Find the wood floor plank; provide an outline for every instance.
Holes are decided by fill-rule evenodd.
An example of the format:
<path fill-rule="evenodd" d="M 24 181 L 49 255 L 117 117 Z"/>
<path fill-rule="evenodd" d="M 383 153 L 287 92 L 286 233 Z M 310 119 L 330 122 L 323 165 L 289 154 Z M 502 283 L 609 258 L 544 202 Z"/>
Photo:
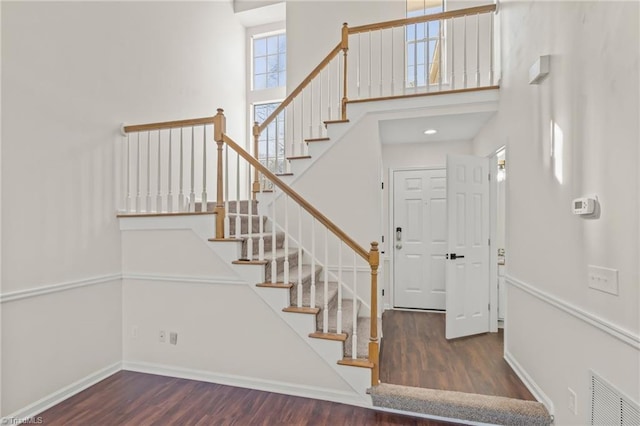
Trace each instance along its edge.
<path fill-rule="evenodd" d="M 140 426 L 153 425 L 207 426 L 230 425 L 328 425 L 400 425 L 441 426 L 454 424 L 381 412 L 359 407 L 317 400 L 196 381 L 125 371 L 121 371 L 36 416 L 42 418 L 42 424 L 51 426 L 122 425 Z"/>
<path fill-rule="evenodd" d="M 536 400 L 503 358 L 503 332 L 489 333 L 450 340 L 445 339 L 445 314 L 439 313 L 388 310 L 383 313 L 383 335 L 380 356 L 380 381 L 385 383 L 428 388 L 500 396 L 529 400 Z"/>

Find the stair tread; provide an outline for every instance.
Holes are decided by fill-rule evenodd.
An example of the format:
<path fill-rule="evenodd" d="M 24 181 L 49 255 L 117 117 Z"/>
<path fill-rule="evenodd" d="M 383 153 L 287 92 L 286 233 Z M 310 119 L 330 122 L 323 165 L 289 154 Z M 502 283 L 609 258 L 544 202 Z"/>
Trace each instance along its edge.
<path fill-rule="evenodd" d="M 297 284 L 297 280 L 299 264 L 290 268 L 289 273 L 289 282 L 292 282 L 293 284 Z M 302 277 L 303 281 L 304 281 L 311 276 L 311 266 L 307 264 L 301 265 L 302 273 Z M 284 271 L 276 275 L 276 281 L 280 282 L 284 282 Z M 322 269 L 323 268 L 317 265 L 316 268 L 316 275 L 319 275 Z"/>
<path fill-rule="evenodd" d="M 323 301 L 324 297 L 324 283 L 316 283 L 316 297 L 315 295 L 316 307 L 322 308 L 324 305 Z M 337 289 L 338 285 L 337 282 L 329 282 L 327 292 L 328 296 L 328 300 L 332 300 L 337 294 Z M 310 306 L 311 299 L 310 288 L 304 289 L 303 287 L 302 298 L 302 305 L 300 306 L 306 307 Z M 296 283 L 293 283 L 291 295 L 291 306 L 297 306 L 297 295 L 298 289 Z"/>
<path fill-rule="evenodd" d="M 344 356 L 346 357 L 336 363 L 340 364 L 339 365 L 351 366 L 365 368 L 373 368 L 374 365 L 367 358 L 363 357 L 359 357 L 355 359 L 348 357 Z"/>

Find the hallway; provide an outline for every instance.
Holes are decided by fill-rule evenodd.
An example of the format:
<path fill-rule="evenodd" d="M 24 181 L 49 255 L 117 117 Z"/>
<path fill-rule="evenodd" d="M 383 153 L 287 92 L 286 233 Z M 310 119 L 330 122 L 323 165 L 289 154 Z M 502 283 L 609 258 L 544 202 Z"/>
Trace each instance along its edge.
<path fill-rule="evenodd" d="M 528 400 L 536 400 L 503 358 L 503 329 L 496 333 L 488 333 L 456 339 L 448 341 L 445 337 L 445 313 L 387 310 L 382 315 L 383 336 L 380 354 L 380 379 L 383 383 L 506 397 Z"/>

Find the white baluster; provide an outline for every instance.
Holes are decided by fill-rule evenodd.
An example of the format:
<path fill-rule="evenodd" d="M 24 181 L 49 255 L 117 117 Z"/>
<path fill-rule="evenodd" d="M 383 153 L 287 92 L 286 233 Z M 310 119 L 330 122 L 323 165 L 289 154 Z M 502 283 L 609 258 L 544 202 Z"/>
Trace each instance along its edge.
<path fill-rule="evenodd" d="M 125 209 L 127 213 L 132 211 L 131 205 L 132 201 L 131 197 L 130 178 L 130 134 L 127 134 L 126 151 L 126 179 L 125 177 L 126 183 L 126 200 Z"/>
<path fill-rule="evenodd" d="M 343 67 L 343 54 L 338 54 L 336 83 L 338 87 L 337 89 L 338 95 L 336 101 L 336 113 L 338 117 L 340 116 L 341 106 L 342 93 L 343 89 L 343 84 L 341 84 L 341 79 L 343 75 L 342 71 Z"/>
<path fill-rule="evenodd" d="M 395 66 L 394 55 L 394 30 L 393 26 L 390 30 L 391 34 L 391 58 L 390 62 L 391 70 L 391 83 L 390 87 L 391 91 L 391 96 L 395 95 L 394 80 L 394 74 L 395 74 L 394 70 Z"/>
<path fill-rule="evenodd" d="M 147 133 L 147 141 L 146 148 L 147 158 L 146 167 L 147 165 L 146 182 L 147 189 L 146 202 L 145 206 L 147 212 L 152 212 L 151 202 L 152 198 L 151 196 L 150 163 L 150 130 Z"/>
<path fill-rule="evenodd" d="M 271 278 L 271 282 L 276 284 L 277 280 L 276 278 L 277 272 L 277 262 L 276 258 L 277 256 L 277 241 L 276 230 L 277 226 L 276 215 L 276 192 L 274 187 L 272 202 L 272 243 L 272 247 Z M 287 281 L 282 280 L 286 285 Z M 285 235 L 285 242 L 287 238 L 287 235 Z"/>
<path fill-rule="evenodd" d="M 236 161 L 236 205 L 235 228 L 234 236 L 237 240 L 241 238 L 241 217 L 240 219 L 241 204 L 240 200 L 241 196 L 240 187 L 241 189 L 240 182 L 240 154 L 236 153 L 237 160 Z"/>
<path fill-rule="evenodd" d="M 141 213 L 141 183 L 140 185 L 141 179 L 141 149 L 140 134 L 138 131 L 137 136 L 137 165 L 136 188 L 136 193 L 137 191 L 136 200 L 136 212 Z"/>
<path fill-rule="evenodd" d="M 179 158 L 180 158 L 179 165 L 179 185 L 178 204 L 178 208 L 179 212 L 184 212 L 185 210 L 184 187 L 183 183 L 184 179 L 184 160 L 183 155 L 184 157 L 183 144 L 183 128 L 180 128 L 180 149 Z"/>
<path fill-rule="evenodd" d="M 173 205 L 172 182 L 172 129 L 169 129 L 169 136 L 168 159 L 168 183 L 167 206 L 167 212 L 172 214 L 173 210 Z"/>
<path fill-rule="evenodd" d="M 310 307 L 315 308 L 316 306 L 316 278 L 315 273 L 316 269 L 315 258 L 316 260 L 315 251 L 315 218 L 311 216 L 311 281 L 310 292 L 311 300 Z"/>
<path fill-rule="evenodd" d="M 466 15 L 462 18 L 464 19 L 463 34 L 463 88 L 467 88 L 467 17 Z"/>
<path fill-rule="evenodd" d="M 331 73 L 332 73 L 331 68 L 331 63 L 329 63 L 327 67 L 327 73 L 326 71 L 327 77 L 327 120 L 331 120 L 332 118 L 332 109 L 331 105 L 332 99 Z M 321 120 L 320 126 L 323 126 L 323 120 Z"/>
<path fill-rule="evenodd" d="M 342 333 L 342 287 L 343 283 L 342 276 L 342 240 L 338 238 L 338 292 L 337 299 L 338 297 L 337 318 L 337 333 L 340 334 Z"/>
<path fill-rule="evenodd" d="M 357 307 L 358 302 L 357 297 L 357 256 L 354 251 L 353 258 L 353 293 L 352 316 L 353 323 L 352 332 L 352 358 L 355 359 L 357 358 Z"/>
<path fill-rule="evenodd" d="M 297 282 L 297 306 L 302 307 L 303 286 L 302 285 L 302 270 L 301 268 L 303 263 L 302 244 L 302 208 L 300 204 L 298 204 L 298 216 L 297 220 L 298 224 L 298 264 L 297 269 L 298 273 Z"/>
<path fill-rule="evenodd" d="M 310 85 L 309 83 L 310 95 L 310 99 L 309 103 L 310 107 L 309 128 L 309 139 L 313 138 L 313 107 L 314 103 L 313 88 L 313 84 L 314 80 L 311 80 Z"/>
<path fill-rule="evenodd" d="M 357 98 L 360 99 L 361 75 L 361 33 L 358 33 L 358 50 L 357 57 L 356 70 L 357 74 L 356 78 L 357 92 Z"/>
<path fill-rule="evenodd" d="M 379 96 L 382 97 L 383 95 L 383 40 L 384 30 L 379 30 L 380 49 L 379 58 L 380 66 L 379 87 Z"/>
<path fill-rule="evenodd" d="M 202 196 L 201 211 L 204 212 L 208 210 L 207 199 L 207 182 L 206 178 L 207 174 L 207 152 L 206 125 L 203 125 L 203 189 Z"/>
<path fill-rule="evenodd" d="M 455 25 L 455 21 L 452 17 L 451 22 L 451 69 L 450 88 L 448 89 L 452 90 L 455 89 L 455 44 L 454 33 Z"/>
<path fill-rule="evenodd" d="M 300 94 L 301 106 L 300 110 L 300 114 L 301 118 L 300 119 L 301 123 L 300 132 L 300 156 L 304 155 L 303 153 L 304 149 L 304 145 L 303 147 L 305 137 L 304 134 L 304 118 L 305 120 L 304 111 L 304 89 L 303 89 Z"/>
<path fill-rule="evenodd" d="M 329 230 L 325 226 L 324 251 L 324 274 L 323 303 L 323 333 L 328 333 L 328 324 L 329 320 L 328 311 L 329 313 L 328 304 L 328 271 L 329 267 L 328 252 L 328 236 Z"/>
<path fill-rule="evenodd" d="M 371 91 L 372 67 L 372 46 L 371 35 L 371 31 L 369 31 L 368 34 L 369 55 L 368 58 L 368 97 L 372 97 Z"/>
<path fill-rule="evenodd" d="M 479 19 L 481 18 L 479 12 L 476 16 L 476 87 L 479 87 L 481 82 L 480 65 L 480 23 Z"/>
<path fill-rule="evenodd" d="M 442 39 L 443 25 L 443 21 L 439 19 L 438 37 L 439 37 L 437 53 L 438 53 L 438 90 L 441 91 L 442 89 L 442 72 L 443 52 Z"/>
<path fill-rule="evenodd" d="M 323 93 L 322 90 L 322 72 L 321 70 L 319 77 L 318 75 L 319 87 L 319 94 L 318 123 L 318 137 L 322 137 L 323 129 L 322 108 Z"/>
<path fill-rule="evenodd" d="M 253 257 L 253 237 L 252 233 L 253 229 L 252 223 L 253 209 L 253 199 L 251 173 L 251 167 L 248 165 L 247 176 L 248 192 L 247 190 L 248 198 L 247 202 L 248 204 L 248 209 L 247 232 L 247 259 L 252 261 Z"/>
<path fill-rule="evenodd" d="M 157 212 L 162 212 L 162 206 L 161 183 L 161 130 L 158 130 L 158 150 L 157 154 L 158 158 L 157 175 L 157 184 L 156 209 Z"/>
<path fill-rule="evenodd" d="M 490 65 L 489 80 L 489 84 L 491 87 L 494 83 L 494 17 L 493 13 L 490 13 Z"/>
<path fill-rule="evenodd" d="M 195 139 L 194 128 L 192 125 L 191 130 L 191 156 L 190 179 L 190 184 L 189 209 L 190 213 L 195 211 Z"/>
<path fill-rule="evenodd" d="M 426 51 L 425 56 L 425 76 L 426 92 L 428 93 L 430 90 L 430 69 L 431 65 L 430 60 L 430 40 L 429 21 L 427 21 L 425 31 L 425 47 Z"/>
<path fill-rule="evenodd" d="M 264 224 L 263 215 L 259 214 L 258 213 L 259 221 L 259 225 L 258 248 L 258 258 L 260 261 L 264 261 L 265 257 L 265 252 L 264 229 Z M 261 185 L 260 189 L 262 192 L 262 187 Z"/>
<path fill-rule="evenodd" d="M 283 198 L 284 208 L 284 236 L 285 234 L 284 243 L 284 273 L 283 271 L 284 279 L 284 283 L 290 283 L 290 273 L 289 250 L 289 241 L 288 237 L 289 235 L 288 204 L 288 195 L 284 194 Z"/>
<path fill-rule="evenodd" d="M 292 129 L 291 138 L 291 156 L 295 156 L 296 150 L 296 144 L 295 133 L 296 135 L 295 129 L 296 125 L 295 116 L 295 104 L 296 100 L 294 98 L 291 104 L 291 111 L 292 109 L 291 116 Z M 291 162 L 287 161 L 288 164 L 287 167 L 290 168 L 290 163 Z"/>
<path fill-rule="evenodd" d="M 418 39 L 417 34 L 418 36 L 418 24 L 414 24 L 414 33 L 415 41 L 413 44 L 414 69 L 413 81 L 414 85 L 414 92 L 418 91 L 417 90 L 418 82 L 418 56 L 417 51 Z M 406 88 L 407 84 L 406 85 L 406 81 L 404 87 Z"/>
<path fill-rule="evenodd" d="M 229 150 L 228 145 L 224 144 L 225 156 L 225 163 L 224 168 L 225 186 L 224 209 L 225 213 L 224 224 L 224 238 L 226 239 L 230 238 L 230 224 L 229 211 L 230 197 L 229 186 L 230 188 L 229 179 Z"/>

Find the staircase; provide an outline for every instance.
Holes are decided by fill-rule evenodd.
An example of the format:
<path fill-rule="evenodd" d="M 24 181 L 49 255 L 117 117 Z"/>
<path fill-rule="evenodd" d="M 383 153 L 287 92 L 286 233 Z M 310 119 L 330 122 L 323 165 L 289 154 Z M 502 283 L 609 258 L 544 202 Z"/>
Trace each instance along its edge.
<path fill-rule="evenodd" d="M 264 259 L 260 260 L 260 235 L 247 236 L 250 220 L 254 229 L 259 229 L 261 220 L 265 235 L 271 236 L 273 224 L 266 217 L 259 214 L 260 209 L 258 200 L 228 203 L 230 235 L 238 235 L 235 239 L 241 242 L 240 259 L 231 262 L 235 265 L 259 265 L 264 267 L 264 282 L 257 283 L 255 287 L 280 291 L 286 291 L 289 296 L 289 304 L 282 307 L 282 312 L 298 315 L 309 315 L 315 317 L 315 329 L 307 337 L 341 342 L 344 358 L 339 362 L 343 365 L 355 365 L 365 367 L 371 367 L 367 359 L 368 354 L 367 339 L 370 327 L 370 318 L 360 315 L 361 301 L 343 297 L 339 288 L 340 282 L 327 280 L 326 299 L 324 286 L 322 265 L 312 265 L 309 261 L 309 255 L 289 242 L 288 249 L 285 249 L 286 234 L 281 231 L 275 231 L 275 247 L 272 238 L 263 238 Z M 354 311 L 357 318 L 356 335 L 364 337 L 354 342 L 353 323 Z M 285 263 L 289 268 L 289 281 L 285 283 Z M 312 287 L 314 287 L 315 307 L 311 303 Z M 215 203 L 208 203 L 207 210 L 214 211 Z M 240 223 L 240 232 L 236 233 L 236 223 Z M 324 321 L 327 321 L 327 332 L 324 331 Z M 300 278 L 301 286 L 293 284 Z M 340 318 L 340 332 L 338 332 L 338 318 Z M 297 304 L 299 291 L 301 304 Z M 215 238 L 210 238 L 212 242 L 220 241 Z M 324 305 L 328 309 L 325 316 Z M 196 208 L 201 209 L 201 205 L 197 204 Z"/>
<path fill-rule="evenodd" d="M 188 215 L 212 212 L 216 214 L 215 236 L 199 234 L 210 246 L 312 349 L 342 377 L 359 398 L 358 403 L 372 404 L 365 392 L 370 385 L 374 405 L 384 408 L 475 421 L 512 419 L 500 409 L 485 417 L 459 416 L 469 398 L 396 388 L 380 384 L 378 377 L 378 344 L 377 279 L 379 260 L 377 241 L 367 251 L 293 189 L 295 183 L 330 149 L 366 115 L 399 111 L 397 102 L 404 102 L 403 110 L 424 116 L 424 97 L 444 93 L 455 96 L 433 98 L 432 106 L 446 109 L 456 103 L 471 103 L 468 92 L 486 92 L 486 98 L 474 100 L 480 106 L 497 100 L 493 62 L 493 15 L 495 4 L 427 16 L 350 28 L 344 25 L 340 42 L 264 122 L 253 125 L 253 156 L 226 134 L 226 119 L 221 108 L 214 117 L 124 127 L 126 145 L 123 202 L 125 212 Z M 447 21 L 450 28 L 464 28 L 473 18 L 478 36 L 481 22 L 486 23 L 487 57 L 481 62 L 477 41 L 476 58 L 464 58 L 464 68 L 451 63 L 446 76 L 439 58 L 443 44 L 442 33 L 436 45 L 438 53 L 424 68 L 429 72 L 429 80 L 414 79 L 413 86 L 401 81 L 394 82 L 394 29 Z M 260 158 L 259 149 L 260 135 L 275 122 L 280 113 L 287 117 L 285 152 L 287 170 L 275 175 L 263 165 L 277 163 L 283 158 Z M 367 292 L 358 294 L 357 271 L 363 259 L 367 267 Z M 346 68 L 349 49 L 357 50 L 357 78 Z M 360 69 L 368 66 L 369 86 L 361 87 Z M 343 246 L 346 254 L 353 256 L 352 269 L 343 268 Z M 534 414 L 542 419 L 538 424 L 548 424 L 550 420 L 536 405 Z M 465 37 L 456 41 L 458 52 L 467 52 Z M 338 260 L 337 272 L 330 270 L 329 252 Z M 467 74 L 475 76 L 475 88 L 468 88 Z M 210 134 L 218 147 L 216 155 L 211 154 Z M 353 282 L 344 281 L 343 271 L 352 271 Z M 290 210 L 298 212 L 293 222 L 296 233 L 290 226 Z M 149 170 L 157 160 L 157 182 Z M 146 167 L 146 181 L 140 186 L 141 170 Z M 360 59 L 361 46 L 370 56 Z M 329 240 L 337 241 L 337 256 Z M 157 131 L 157 144 L 152 138 L 151 131 Z M 304 218 L 312 225 L 303 229 Z M 157 146 L 157 157 L 149 155 Z M 161 171 L 163 161 L 168 162 L 166 169 Z M 129 135 L 137 133 L 137 143 Z M 475 68 L 467 68 L 467 59 Z M 187 136 L 183 146 L 184 128 Z"/>

